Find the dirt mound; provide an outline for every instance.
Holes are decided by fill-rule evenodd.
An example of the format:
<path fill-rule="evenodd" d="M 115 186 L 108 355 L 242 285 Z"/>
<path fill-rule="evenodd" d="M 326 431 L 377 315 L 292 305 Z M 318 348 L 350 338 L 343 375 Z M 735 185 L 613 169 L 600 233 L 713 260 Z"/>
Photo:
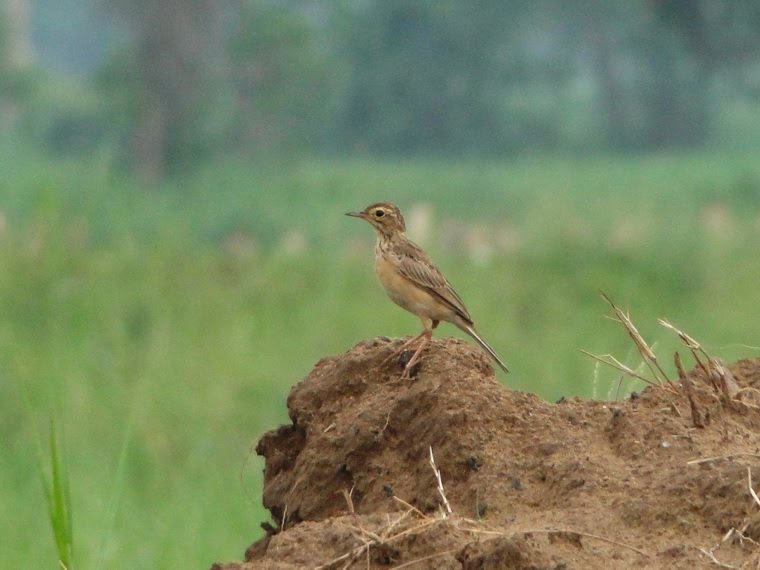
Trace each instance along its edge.
<path fill-rule="evenodd" d="M 305 379 L 292 389 L 287 403 L 292 423 L 263 435 L 256 449 L 266 460 L 263 501 L 279 526 L 246 550 L 245 562 L 214 565 L 225 570 L 316 568 L 499 568 L 524 569 L 663 568 L 754 567 L 760 560 L 760 504 L 751 496 L 748 475 L 760 484 L 760 359 L 729 365 L 739 391 L 730 399 L 698 369 L 690 373 L 693 408 L 681 384 L 649 388 L 637 397 L 615 403 L 572 399 L 550 404 L 533 395 L 511 391 L 499 384 L 486 357 L 473 346 L 451 338 L 433 340 L 412 380 L 402 380 L 394 359 L 384 362 L 402 342 L 382 339 L 360 344 L 343 355 L 322 359 Z M 430 458 L 431 448 L 444 485 L 441 495 Z"/>

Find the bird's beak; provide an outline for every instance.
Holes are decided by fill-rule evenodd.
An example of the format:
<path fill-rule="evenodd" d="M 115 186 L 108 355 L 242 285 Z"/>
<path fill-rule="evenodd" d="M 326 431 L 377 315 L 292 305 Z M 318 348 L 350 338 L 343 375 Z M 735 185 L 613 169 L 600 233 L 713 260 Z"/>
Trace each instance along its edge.
<path fill-rule="evenodd" d="M 361 218 L 365 218 L 366 216 L 364 212 L 347 212 L 345 215 L 353 217 Z"/>

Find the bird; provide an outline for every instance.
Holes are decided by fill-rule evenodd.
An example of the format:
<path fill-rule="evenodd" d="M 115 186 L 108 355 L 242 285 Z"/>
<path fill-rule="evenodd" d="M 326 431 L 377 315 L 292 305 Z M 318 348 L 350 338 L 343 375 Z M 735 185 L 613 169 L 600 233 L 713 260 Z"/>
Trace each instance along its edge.
<path fill-rule="evenodd" d="M 423 249 L 406 237 L 406 225 L 399 207 L 389 202 L 377 202 L 360 211 L 346 212 L 347 216 L 363 219 L 371 225 L 377 234 L 374 260 L 377 277 L 390 299 L 398 305 L 417 316 L 422 321 L 423 331 L 403 344 L 399 352 L 418 343 L 415 351 L 406 364 L 402 377 L 409 378 L 412 368 L 420 357 L 422 351 L 432 338 L 433 331 L 441 321 L 452 323 L 475 340 L 486 353 L 508 374 L 508 368 L 491 347 L 476 331 L 473 320 L 461 298 L 441 271 Z"/>

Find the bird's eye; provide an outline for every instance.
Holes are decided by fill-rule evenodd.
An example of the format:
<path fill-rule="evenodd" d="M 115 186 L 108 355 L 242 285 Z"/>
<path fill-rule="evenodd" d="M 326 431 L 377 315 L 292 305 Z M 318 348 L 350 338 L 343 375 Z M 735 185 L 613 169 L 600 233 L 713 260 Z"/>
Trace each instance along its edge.
<path fill-rule="evenodd" d="M 383 210 L 376 210 L 375 212 L 375 216 L 378 218 L 383 217 L 385 213 Z"/>

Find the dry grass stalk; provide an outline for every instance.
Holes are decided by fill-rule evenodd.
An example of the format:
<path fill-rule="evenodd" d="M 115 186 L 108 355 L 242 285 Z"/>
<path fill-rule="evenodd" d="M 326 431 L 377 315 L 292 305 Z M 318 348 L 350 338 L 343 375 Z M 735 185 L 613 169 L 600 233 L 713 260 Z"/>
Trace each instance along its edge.
<path fill-rule="evenodd" d="M 760 458 L 760 454 L 748 453 L 734 453 L 721 456 L 716 456 L 699 459 L 691 460 L 686 463 L 688 465 L 696 465 L 709 462 L 721 460 L 730 460 L 737 457 L 749 457 Z"/>
<path fill-rule="evenodd" d="M 427 518 L 425 514 L 415 507 L 409 503 L 398 497 L 394 495 L 392 498 L 404 506 L 411 511 L 415 512 L 419 516 L 422 518 Z"/>
<path fill-rule="evenodd" d="M 601 356 L 595 355 L 585 350 L 581 350 L 582 353 L 598 361 L 622 372 L 624 375 L 638 379 L 650 385 L 659 385 L 659 384 L 641 375 L 615 358 L 614 356 L 607 354 Z"/>
<path fill-rule="evenodd" d="M 701 428 L 705 428 L 705 419 L 704 415 L 697 405 L 695 399 L 691 380 L 686 374 L 683 368 L 680 355 L 677 351 L 674 356 L 674 361 L 680 381 L 689 402 L 691 410 L 692 420 L 695 427 Z"/>
<path fill-rule="evenodd" d="M 457 551 L 457 549 L 448 550 L 436 553 L 423 557 L 403 563 L 397 566 L 393 566 L 393 570 L 397 570 L 403 568 L 414 566 L 422 562 L 435 558 L 447 555 Z"/>
<path fill-rule="evenodd" d="M 288 507 L 287 502 L 283 510 L 283 514 L 280 523 L 280 529 L 285 529 L 285 525 L 287 521 Z"/>
<path fill-rule="evenodd" d="M 749 548 L 753 548 L 757 549 L 760 545 L 757 541 L 745 534 L 752 521 L 751 517 L 747 516 L 741 529 L 731 528 L 724 539 L 724 542 L 728 536 L 735 536 L 734 543 L 738 542 L 743 547 L 748 546 L 744 543 L 749 543 Z M 748 467 L 748 484 L 750 492 L 751 493 L 756 504 L 760 505 L 757 495 L 752 488 L 751 473 Z M 760 569 L 760 553 L 757 553 L 755 557 L 755 568 Z M 749 563 L 744 563 L 743 568 L 749 568 Z"/>
<path fill-rule="evenodd" d="M 492 536 L 498 536 L 507 538 L 511 538 L 517 535 L 540 534 L 574 534 L 580 536 L 597 540 L 628 549 L 646 557 L 652 557 L 649 553 L 631 545 L 599 535 L 570 529 L 545 528 L 541 529 L 530 529 L 513 532 L 496 531 L 488 529 L 481 528 L 481 523 L 471 519 L 461 519 L 473 525 L 469 527 L 456 526 L 461 530 L 477 534 L 484 534 Z"/>
<path fill-rule="evenodd" d="M 709 557 L 712 562 L 716 565 L 722 568 L 730 569 L 735 570 L 741 570 L 737 567 L 729 564 L 723 563 L 718 560 L 713 553 L 713 549 L 708 551 L 703 548 L 698 549 L 704 554 Z"/>
<path fill-rule="evenodd" d="M 629 315 L 625 313 L 618 307 L 614 303 L 602 290 L 601 295 L 612 308 L 615 314 L 617 321 L 621 323 L 634 343 L 637 349 L 647 364 L 653 376 L 657 382 L 668 382 L 670 381 L 667 375 L 660 365 L 655 354 L 643 338 L 631 320 Z"/>
<path fill-rule="evenodd" d="M 413 508 L 407 511 L 406 511 L 399 516 L 395 521 L 391 522 L 390 519 L 390 515 L 388 515 L 388 525 L 386 528 L 386 533 L 390 533 L 396 526 L 398 526 L 408 518 L 409 518 L 412 512 L 420 513 L 420 511 L 415 508 Z"/>
<path fill-rule="evenodd" d="M 710 356 L 698 341 L 691 336 L 676 327 L 668 321 L 664 319 L 658 319 L 659 323 L 666 328 L 674 332 L 682 342 L 690 351 L 697 364 L 705 373 L 716 389 L 723 393 L 729 399 L 733 399 L 739 391 L 739 387 L 733 377 L 733 374 L 718 361 Z"/>
<path fill-rule="evenodd" d="M 750 386 L 746 386 L 746 387 L 740 389 L 737 394 L 753 394 L 757 397 L 760 397 L 760 390 L 756 388 Z"/>
<path fill-rule="evenodd" d="M 347 525 L 357 533 L 356 537 L 361 544 L 324 564 L 317 566 L 315 570 L 333 570 L 339 567 L 347 568 L 365 553 L 367 560 L 367 568 L 370 567 L 369 549 L 373 546 L 383 546 L 399 540 L 404 537 L 420 532 L 425 532 L 440 524 L 452 525 L 457 529 L 466 532 L 511 538 L 517 535 L 540 534 L 573 534 L 598 540 L 630 550 L 646 557 L 651 557 L 648 553 L 633 546 L 595 534 L 566 529 L 533 529 L 514 532 L 497 531 L 484 528 L 479 521 L 455 516 L 444 491 L 441 474 L 435 463 L 432 446 L 429 446 L 429 462 L 434 472 L 437 484 L 437 489 L 442 500 L 445 511 L 442 518 L 436 518 L 426 515 L 409 503 L 394 495 L 393 499 L 408 509 L 392 522 L 388 516 L 388 523 L 379 533 L 368 530 L 359 525 Z M 419 563 L 455 552 L 460 549 L 449 549 L 403 563 L 395 568 L 411 567 Z M 413 513 L 423 520 L 418 524 L 396 531 Z M 351 499 L 352 491 L 343 490 L 343 494 L 353 514 L 353 507 Z"/>
<path fill-rule="evenodd" d="M 389 522 L 380 534 L 365 529 L 360 525 L 350 527 L 358 534 L 357 539 L 361 541 L 360 545 L 320 566 L 316 567 L 316 570 L 331 570 L 342 564 L 347 568 L 364 553 L 367 558 L 367 565 L 369 569 L 369 551 L 371 546 L 379 546 L 388 544 L 410 534 L 428 529 L 434 524 L 447 520 L 453 513 L 445 493 L 440 472 L 435 463 L 431 445 L 429 451 L 429 462 L 433 469 L 437 484 L 437 489 L 442 499 L 445 510 L 443 518 L 439 519 L 427 516 L 414 506 L 394 495 L 392 498 L 409 509 L 393 522 Z M 393 534 L 394 529 L 412 513 L 416 514 L 422 518 L 423 522 Z M 342 491 L 350 512 L 355 514 L 351 497 L 353 487 L 350 492 L 345 490 Z M 449 552 L 442 552 L 414 561 L 414 563 L 446 554 Z"/>
<path fill-rule="evenodd" d="M 372 532 L 360 526 L 349 525 L 357 534 L 357 539 L 361 544 L 324 564 L 317 566 L 315 570 L 332 570 L 340 567 L 346 568 L 355 562 L 364 554 L 369 561 L 369 547 L 388 545 L 407 536 L 431 530 L 438 525 L 450 525 L 459 530 L 466 532 L 510 539 L 515 537 L 533 534 L 572 534 L 600 541 L 629 550 L 646 557 L 652 557 L 649 553 L 634 546 L 596 534 L 570 529 L 547 528 L 522 530 L 513 532 L 484 528 L 481 522 L 471 519 L 454 516 L 442 518 L 436 518 L 422 514 L 418 509 L 411 507 L 392 521 L 388 518 L 388 524 L 379 532 Z M 394 568 L 411 567 L 421 562 L 456 552 L 461 549 L 457 548 L 435 553 L 400 564 Z M 422 522 L 397 531 L 397 527 L 405 525 L 413 514 L 422 517 Z M 408 505 L 406 501 L 396 498 L 401 504 Z"/>
<path fill-rule="evenodd" d="M 676 327 L 668 321 L 664 319 L 658 319 L 658 322 L 663 326 L 671 330 L 679 337 L 682 342 L 691 352 L 698 365 L 706 372 L 708 372 L 708 370 L 699 357 L 700 353 L 708 361 L 712 360 L 710 356 L 709 356 L 699 342 L 689 335 Z"/>
<path fill-rule="evenodd" d="M 720 380 L 720 386 L 725 396 L 729 399 L 734 399 L 739 394 L 740 389 L 731 371 L 723 366 L 719 362 L 715 361 L 715 365 L 714 374 L 717 374 Z"/>
<path fill-rule="evenodd" d="M 521 531 L 521 534 L 541 533 L 550 534 L 574 534 L 585 537 L 594 539 L 614 545 L 628 549 L 646 557 L 652 557 L 649 553 L 628 544 L 604 537 L 604 536 L 568 529 L 533 529 L 529 530 Z"/>
<path fill-rule="evenodd" d="M 292 495 L 295 491 L 302 481 L 303 476 L 299 476 L 293 484 L 288 493 L 286 497 L 286 502 L 280 523 L 280 529 L 284 530 L 286 527 L 288 512 L 288 506 L 287 502 Z"/>
<path fill-rule="evenodd" d="M 698 549 L 704 554 L 709 557 L 714 564 L 722 568 L 729 568 L 739 570 L 739 567 L 719 561 L 713 552 L 718 549 L 726 542 L 733 543 L 739 542 L 743 547 L 745 542 L 750 543 L 750 548 L 760 546 L 756 541 L 744 534 L 750 521 L 747 521 L 741 530 L 731 527 L 722 538 L 720 542 L 708 550 L 702 548 Z M 760 555 L 756 555 L 754 559 L 755 563 L 755 568 L 760 568 Z M 750 490 L 755 496 L 751 483 L 751 474 L 748 467 L 748 478 Z M 749 562 L 745 562 L 740 569 L 746 569 L 750 567 Z"/>
<path fill-rule="evenodd" d="M 747 467 L 748 485 L 749 491 L 753 499 L 759 508 L 760 506 L 760 499 L 757 494 L 753 488 L 751 471 L 750 467 Z"/>
<path fill-rule="evenodd" d="M 391 411 L 389 411 L 386 417 L 385 423 L 378 435 L 379 436 L 383 434 L 387 428 L 389 424 L 389 422 Z"/>
<path fill-rule="evenodd" d="M 760 543 L 759 543 L 750 537 L 744 534 L 749 526 L 749 520 L 743 525 L 742 530 L 738 530 L 733 527 L 731 530 L 740 544 L 744 546 L 745 541 L 755 547 L 760 547 Z"/>
<path fill-rule="evenodd" d="M 446 516 L 450 516 L 453 512 L 444 491 L 440 470 L 436 466 L 433 454 L 432 445 L 429 448 L 429 461 L 432 468 L 434 472 L 437 483 L 437 489 L 442 500 L 446 511 Z"/>
<path fill-rule="evenodd" d="M 708 550 L 702 548 L 698 549 L 704 554 L 709 557 L 712 562 L 722 568 L 727 568 L 737 570 L 739 570 L 739 568 L 735 566 L 728 564 L 720 562 L 715 556 L 714 551 L 721 547 L 725 543 L 729 540 L 736 530 L 732 527 L 722 538 L 720 542 Z"/>
<path fill-rule="evenodd" d="M 369 555 L 369 548 L 373 546 L 380 546 L 392 543 L 408 535 L 420 532 L 426 532 L 438 524 L 451 525 L 460 530 L 471 533 L 502 537 L 510 539 L 518 535 L 543 534 L 573 534 L 603 542 L 626 549 L 646 557 L 652 557 L 649 553 L 631 545 L 599 535 L 571 529 L 544 528 L 538 529 L 528 529 L 514 532 L 498 531 L 483 528 L 480 522 L 470 519 L 461 519 L 457 517 L 437 518 L 425 516 L 421 523 L 395 533 L 391 532 L 413 513 L 418 513 L 418 509 L 410 509 L 391 522 L 379 533 L 374 533 L 363 528 L 351 526 L 359 535 L 357 539 L 362 542 L 358 546 L 326 563 L 316 567 L 316 570 L 332 570 L 341 566 L 345 568 L 349 566 L 363 554 Z M 412 566 L 420 562 L 456 552 L 459 548 L 439 552 L 407 562 L 393 568 L 400 568 Z M 463 522 L 469 523 L 469 526 L 462 526 Z"/>
<path fill-rule="evenodd" d="M 747 386 L 736 391 L 734 395 L 734 399 L 740 402 L 749 409 L 760 410 L 760 390 L 749 386 Z M 751 403 L 748 399 L 753 399 L 755 403 Z"/>
<path fill-rule="evenodd" d="M 423 522 L 392 535 L 392 531 L 408 516 L 410 511 L 409 511 L 402 515 L 394 522 L 385 527 L 380 534 L 374 533 L 361 527 L 349 527 L 361 534 L 356 538 L 361 541 L 361 544 L 349 551 L 335 558 L 324 564 L 317 566 L 314 570 L 331 570 L 338 567 L 339 564 L 343 563 L 347 566 L 356 560 L 364 553 L 369 557 L 369 550 L 371 546 L 379 546 L 389 544 L 411 533 L 424 530 L 441 521 L 427 516 Z"/>
<path fill-rule="evenodd" d="M 355 486 L 352 486 L 351 491 L 346 491 L 346 489 L 342 489 L 341 491 L 347 504 L 348 511 L 352 514 L 356 514 L 355 513 L 354 505 L 352 499 L 352 494 L 354 490 Z"/>

